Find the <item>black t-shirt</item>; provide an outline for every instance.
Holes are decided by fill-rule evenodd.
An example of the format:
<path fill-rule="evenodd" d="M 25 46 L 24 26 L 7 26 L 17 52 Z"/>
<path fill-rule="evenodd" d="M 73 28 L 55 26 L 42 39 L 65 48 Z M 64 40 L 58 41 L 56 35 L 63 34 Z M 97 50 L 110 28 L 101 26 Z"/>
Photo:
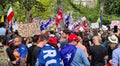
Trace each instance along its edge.
<path fill-rule="evenodd" d="M 34 47 L 32 54 L 32 58 L 31 56 L 32 59 L 31 66 L 35 66 L 36 61 L 38 56 L 38 54 L 41 49 L 41 47 L 36 47 L 38 46 Z"/>
<path fill-rule="evenodd" d="M 31 66 L 32 60 L 32 56 L 33 50 L 36 46 L 37 45 L 32 45 L 29 49 L 28 47 L 28 52 L 27 63 L 31 65 L 29 66 Z"/>
<path fill-rule="evenodd" d="M 104 57 L 108 54 L 107 51 L 107 50 L 104 46 L 100 45 L 93 45 L 95 46 L 91 46 L 89 49 L 89 55 L 93 56 L 92 57 L 91 64 L 91 66 L 104 66 L 105 61 L 104 63 Z"/>

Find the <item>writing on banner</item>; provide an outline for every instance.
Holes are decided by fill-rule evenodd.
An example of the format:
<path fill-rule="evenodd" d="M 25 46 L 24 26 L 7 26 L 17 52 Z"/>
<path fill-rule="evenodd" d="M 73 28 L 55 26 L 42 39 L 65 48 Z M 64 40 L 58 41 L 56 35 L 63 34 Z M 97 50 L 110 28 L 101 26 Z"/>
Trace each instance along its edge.
<path fill-rule="evenodd" d="M 40 27 L 39 23 L 28 23 L 26 24 L 19 24 L 18 27 L 18 31 L 21 36 L 24 37 L 34 36 L 35 35 L 40 34 Z"/>
<path fill-rule="evenodd" d="M 99 23 L 98 22 L 96 23 L 91 23 L 91 28 L 99 28 Z"/>

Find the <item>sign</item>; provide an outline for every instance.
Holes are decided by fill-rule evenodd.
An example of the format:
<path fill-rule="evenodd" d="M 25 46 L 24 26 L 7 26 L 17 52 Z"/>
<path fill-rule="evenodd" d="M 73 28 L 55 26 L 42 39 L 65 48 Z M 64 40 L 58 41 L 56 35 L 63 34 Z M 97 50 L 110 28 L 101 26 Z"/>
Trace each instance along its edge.
<path fill-rule="evenodd" d="M 81 18 L 82 21 L 85 21 L 86 19 L 85 15 L 84 17 Z"/>
<path fill-rule="evenodd" d="M 112 22 L 111 20 L 111 25 L 114 26 L 118 25 L 119 23 L 119 21 L 117 20 L 113 20 Z"/>
<path fill-rule="evenodd" d="M 19 34 L 23 37 L 28 37 L 33 36 L 39 34 L 40 34 L 40 27 L 39 23 L 29 23 L 25 24 L 19 24 L 18 26 L 18 30 Z"/>
<path fill-rule="evenodd" d="M 99 23 L 91 23 L 91 28 L 99 28 Z"/>

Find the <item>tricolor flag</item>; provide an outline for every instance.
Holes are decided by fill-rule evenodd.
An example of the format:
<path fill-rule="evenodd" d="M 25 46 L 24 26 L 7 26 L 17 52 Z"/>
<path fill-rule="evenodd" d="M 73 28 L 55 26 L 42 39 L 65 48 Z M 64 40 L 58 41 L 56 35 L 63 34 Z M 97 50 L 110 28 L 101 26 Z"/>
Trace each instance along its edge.
<path fill-rule="evenodd" d="M 69 13 L 65 20 L 65 26 L 68 28 L 70 21 L 70 15 L 72 14 Z"/>
<path fill-rule="evenodd" d="M 52 19 L 52 18 L 49 19 L 49 20 L 45 25 L 46 28 L 50 23 L 51 25 Z"/>
<path fill-rule="evenodd" d="M 55 23 L 56 21 L 56 26 L 57 28 L 59 23 L 62 19 L 63 21 L 62 9 L 60 9 L 56 17 Z"/>
<path fill-rule="evenodd" d="M 9 25 L 10 23 L 11 22 L 13 17 L 14 17 L 14 13 L 12 7 L 10 7 L 7 14 L 7 18 Z"/>
<path fill-rule="evenodd" d="M 99 16 L 98 20 L 97 21 L 97 22 L 102 23 L 102 16 Z"/>

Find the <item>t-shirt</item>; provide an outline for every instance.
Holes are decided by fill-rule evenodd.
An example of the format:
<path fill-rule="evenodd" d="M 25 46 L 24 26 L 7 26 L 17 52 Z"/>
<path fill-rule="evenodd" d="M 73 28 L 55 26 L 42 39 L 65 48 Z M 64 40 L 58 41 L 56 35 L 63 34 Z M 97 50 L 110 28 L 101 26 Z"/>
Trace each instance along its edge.
<path fill-rule="evenodd" d="M 37 45 L 33 45 L 28 49 L 28 53 L 27 62 L 28 64 L 29 62 L 30 66 L 32 65 L 31 62 L 32 64 L 32 59 L 33 55 L 32 57 L 33 50 L 36 46 Z"/>
<path fill-rule="evenodd" d="M 6 29 L 2 27 L 0 29 L 0 35 L 1 35 L 5 36 L 6 34 Z"/>
<path fill-rule="evenodd" d="M 91 66 L 104 66 L 104 62 L 105 64 L 104 59 L 104 58 L 107 54 L 107 50 L 104 46 L 100 45 L 93 45 L 95 46 L 91 46 L 89 50 L 89 55 L 93 56 L 92 57 L 91 64 Z"/>
<path fill-rule="evenodd" d="M 42 48 L 37 46 L 35 47 L 34 48 L 32 54 L 31 61 L 32 59 L 31 63 L 32 61 L 31 66 L 35 66 L 35 64 L 37 60 L 38 54 L 41 49 Z"/>
<path fill-rule="evenodd" d="M 37 59 L 37 61 L 35 66 L 62 66 L 61 63 L 61 59 L 57 49 L 56 49 L 52 46 L 48 44 L 46 44 L 39 52 Z"/>

